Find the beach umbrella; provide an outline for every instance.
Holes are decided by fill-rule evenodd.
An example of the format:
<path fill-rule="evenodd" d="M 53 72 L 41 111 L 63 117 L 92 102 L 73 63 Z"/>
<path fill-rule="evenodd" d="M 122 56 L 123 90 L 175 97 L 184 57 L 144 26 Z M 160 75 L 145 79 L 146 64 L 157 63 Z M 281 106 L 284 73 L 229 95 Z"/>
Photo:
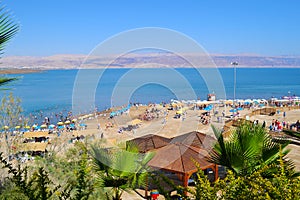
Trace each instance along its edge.
<path fill-rule="evenodd" d="M 232 109 L 230 110 L 228 111 L 230 112 L 237 112 L 237 109 Z"/>
<path fill-rule="evenodd" d="M 111 112 L 110 115 L 112 115 L 112 116 L 116 115 L 116 112 Z"/>
<path fill-rule="evenodd" d="M 49 125 L 49 128 L 54 128 L 55 126 L 56 125 L 53 124 Z"/>
<path fill-rule="evenodd" d="M 238 108 L 236 109 L 238 110 L 242 110 L 244 109 L 240 107 Z"/>
<path fill-rule="evenodd" d="M 208 111 L 212 110 L 213 106 L 211 105 L 210 105 L 205 108 L 204 109 L 204 110 Z"/>
<path fill-rule="evenodd" d="M 73 123 L 77 122 L 77 119 L 72 119 L 72 122 L 75 122 Z"/>
<path fill-rule="evenodd" d="M 64 125 L 64 123 L 60 121 L 60 122 L 57 123 L 57 125 L 62 126 L 60 125 Z"/>
<path fill-rule="evenodd" d="M 182 110 L 178 110 L 177 112 L 176 110 L 176 114 L 182 114 L 184 112 Z"/>
<path fill-rule="evenodd" d="M 135 119 L 131 121 L 127 124 L 130 125 L 134 125 L 132 126 L 139 124 L 143 122 L 139 119 Z"/>
<path fill-rule="evenodd" d="M 68 124 L 72 123 L 68 120 L 64 122 L 66 123 L 64 124 Z"/>
<path fill-rule="evenodd" d="M 10 128 L 7 126 L 3 126 L 3 129 L 7 129 L 6 130 Z"/>
<path fill-rule="evenodd" d="M 20 129 L 21 127 L 22 126 L 19 125 L 15 126 L 15 129 Z"/>
<path fill-rule="evenodd" d="M 30 126 L 26 125 L 28 126 L 23 127 L 26 129 L 30 129 Z"/>
<path fill-rule="evenodd" d="M 58 129 L 63 129 L 65 127 L 61 125 L 60 126 L 59 124 Z"/>
<path fill-rule="evenodd" d="M 43 124 L 39 127 L 43 128 L 47 128 L 47 125 L 45 124 Z"/>

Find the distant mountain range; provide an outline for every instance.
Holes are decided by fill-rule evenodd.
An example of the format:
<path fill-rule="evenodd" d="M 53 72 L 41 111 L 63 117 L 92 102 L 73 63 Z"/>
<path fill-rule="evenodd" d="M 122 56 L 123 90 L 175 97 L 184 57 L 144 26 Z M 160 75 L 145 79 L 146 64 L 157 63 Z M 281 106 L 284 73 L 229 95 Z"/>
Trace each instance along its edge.
<path fill-rule="evenodd" d="M 150 68 L 173 67 L 180 67 L 184 68 L 195 67 L 211 67 L 215 66 L 220 67 L 232 67 L 230 62 L 237 62 L 240 64 L 236 67 L 279 67 L 296 68 L 300 67 L 300 56 L 268 56 L 246 55 L 210 55 L 210 56 L 195 54 L 183 54 L 183 57 L 169 53 L 138 53 L 132 54 L 124 55 L 116 59 L 112 56 L 96 56 L 76 55 L 57 55 L 45 57 L 17 56 L 4 57 L 0 59 L 0 68 L 35 69 L 65 69 L 88 68 L 104 68 L 108 66 L 111 68 Z"/>

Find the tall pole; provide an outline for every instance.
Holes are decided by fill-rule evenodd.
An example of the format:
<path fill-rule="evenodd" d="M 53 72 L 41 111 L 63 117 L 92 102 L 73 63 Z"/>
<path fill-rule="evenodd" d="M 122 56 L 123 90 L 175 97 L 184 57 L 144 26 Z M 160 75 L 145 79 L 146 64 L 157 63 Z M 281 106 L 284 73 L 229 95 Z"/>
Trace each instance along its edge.
<path fill-rule="evenodd" d="M 234 69 L 234 84 L 233 99 L 233 109 L 234 109 L 235 109 L 235 105 L 236 93 L 236 67 L 238 64 L 238 62 L 232 62 L 231 65 L 233 65 Z M 234 116 L 235 112 L 233 112 L 233 114 Z M 232 110 L 234 111 L 235 111 L 235 110 Z"/>

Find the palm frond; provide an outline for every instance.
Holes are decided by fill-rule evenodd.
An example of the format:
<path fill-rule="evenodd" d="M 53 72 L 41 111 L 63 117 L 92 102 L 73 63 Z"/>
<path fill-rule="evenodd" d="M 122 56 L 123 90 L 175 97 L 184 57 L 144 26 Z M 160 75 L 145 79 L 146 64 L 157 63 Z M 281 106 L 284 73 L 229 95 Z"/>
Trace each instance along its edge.
<path fill-rule="evenodd" d="M 6 85 L 7 84 L 16 80 L 18 80 L 18 78 L 13 77 L 15 78 L 4 77 L 0 77 L 0 86 Z"/>
<path fill-rule="evenodd" d="M 11 14 L 4 8 L 6 7 L 1 7 L 0 10 L 0 54 L 3 54 L 3 51 L 6 45 L 16 34 L 19 30 L 19 25 L 15 23 L 11 17 Z"/>

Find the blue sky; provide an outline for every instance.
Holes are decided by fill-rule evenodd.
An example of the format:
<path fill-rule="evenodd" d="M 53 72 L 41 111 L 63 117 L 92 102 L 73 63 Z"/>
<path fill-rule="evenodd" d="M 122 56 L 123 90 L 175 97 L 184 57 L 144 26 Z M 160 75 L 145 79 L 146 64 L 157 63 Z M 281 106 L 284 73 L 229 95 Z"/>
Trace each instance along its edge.
<path fill-rule="evenodd" d="M 123 0 L 118 1 L 86 0 L 3 0 L 2 2 L 12 13 L 21 26 L 21 30 L 7 48 L 5 55 L 47 56 L 57 54 L 87 54 L 98 44 L 112 35 L 134 28 L 149 27 L 159 27 L 172 29 L 183 33 L 194 39 L 206 49 L 209 53 L 234 54 L 285 55 L 300 55 L 300 1 L 296 0 L 277 1 L 265 0 L 193 0 L 170 1 L 164 0 Z"/>

